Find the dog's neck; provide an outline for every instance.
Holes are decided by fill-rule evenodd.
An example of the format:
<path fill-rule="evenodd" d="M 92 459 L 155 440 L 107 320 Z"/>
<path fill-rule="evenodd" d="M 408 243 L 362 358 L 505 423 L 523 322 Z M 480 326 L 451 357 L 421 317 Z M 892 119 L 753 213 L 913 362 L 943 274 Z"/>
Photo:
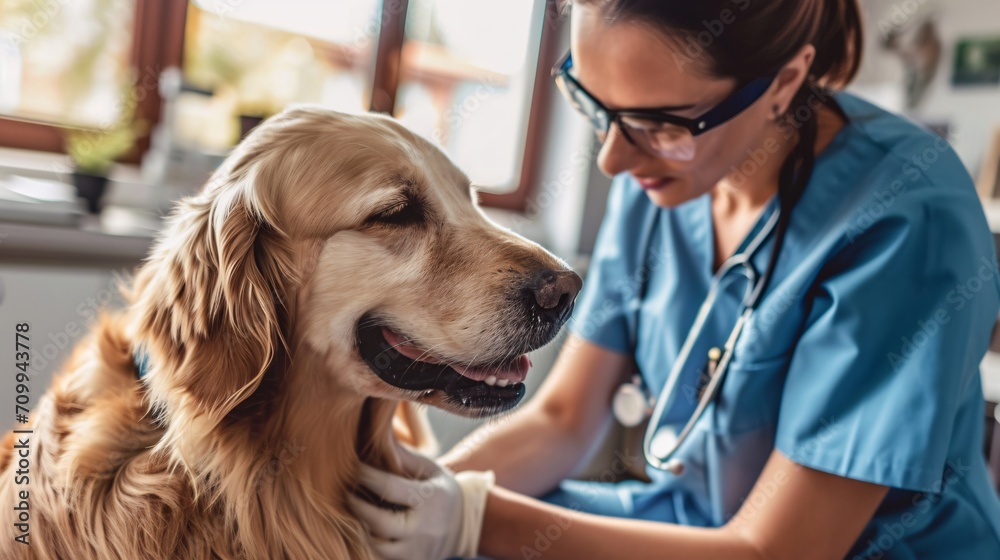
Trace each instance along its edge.
<path fill-rule="evenodd" d="M 400 474 L 393 439 L 392 420 L 397 402 L 369 398 L 336 385 L 336 379 L 318 354 L 296 351 L 288 367 L 273 366 L 244 407 L 238 408 L 212 428 L 192 419 L 187 425 L 206 429 L 167 429 L 157 446 L 175 458 L 183 457 L 196 497 L 203 494 L 206 508 L 217 508 L 210 514 L 220 525 L 252 528 L 240 537 L 245 545 L 265 549 L 267 539 L 291 537 L 302 550 L 322 551 L 337 558 L 372 559 L 359 536 L 364 530 L 348 509 L 347 496 L 356 486 L 361 461 Z M 183 411 L 170 408 L 174 401 L 160 399 L 168 423 L 184 420 Z M 150 351 L 151 370 L 143 381 L 149 391 L 157 381 L 157 352 Z M 303 533 L 289 534 L 285 522 Z"/>
<path fill-rule="evenodd" d="M 395 471 L 397 464 L 393 448 L 392 418 L 396 402 L 367 398 L 337 384 L 322 356 L 307 349 L 297 351 L 282 380 L 282 388 L 275 407 L 269 414 L 265 436 L 274 454 L 271 463 L 279 475 L 293 476 L 297 483 L 305 483 L 321 496 L 340 496 L 356 483 L 359 461 Z"/>

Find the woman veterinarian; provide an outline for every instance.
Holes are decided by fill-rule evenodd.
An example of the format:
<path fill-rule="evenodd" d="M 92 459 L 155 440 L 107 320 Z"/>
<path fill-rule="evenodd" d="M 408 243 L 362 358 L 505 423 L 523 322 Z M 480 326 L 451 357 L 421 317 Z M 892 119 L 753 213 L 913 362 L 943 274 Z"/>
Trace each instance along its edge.
<path fill-rule="evenodd" d="M 1000 304 L 994 245 L 970 177 L 946 142 L 898 117 L 839 90 L 855 75 L 861 54 L 862 32 L 857 0 L 575 0 L 572 9 L 571 54 L 553 71 L 562 92 L 594 125 L 603 144 L 598 165 L 615 180 L 595 253 L 564 349 L 539 393 L 516 415 L 484 429 L 436 463 L 406 454 L 406 464 L 424 480 L 407 480 L 367 468 L 362 483 L 387 500 L 414 506 L 404 513 L 356 505 L 385 558 L 436 559 L 457 556 L 563 559 L 1000 558 L 1000 506 L 982 457 L 984 400 L 978 372 Z M 613 401 L 635 372 L 634 360 L 643 382 L 630 387 L 659 397 L 645 454 L 651 483 L 566 481 L 613 414 Z"/>

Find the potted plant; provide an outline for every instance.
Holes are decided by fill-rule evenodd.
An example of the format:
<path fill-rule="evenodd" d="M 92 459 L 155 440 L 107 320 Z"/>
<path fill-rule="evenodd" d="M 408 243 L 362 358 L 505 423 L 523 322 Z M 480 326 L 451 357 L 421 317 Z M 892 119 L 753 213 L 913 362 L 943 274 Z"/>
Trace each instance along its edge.
<path fill-rule="evenodd" d="M 143 122 L 134 120 L 134 110 L 127 110 L 112 127 L 100 129 L 75 129 L 66 133 L 66 147 L 74 167 L 72 178 L 79 197 L 86 200 L 89 213 L 98 213 L 101 208 L 101 200 L 107 187 L 108 177 L 115 160 L 129 152 L 135 145 L 145 126 Z"/>

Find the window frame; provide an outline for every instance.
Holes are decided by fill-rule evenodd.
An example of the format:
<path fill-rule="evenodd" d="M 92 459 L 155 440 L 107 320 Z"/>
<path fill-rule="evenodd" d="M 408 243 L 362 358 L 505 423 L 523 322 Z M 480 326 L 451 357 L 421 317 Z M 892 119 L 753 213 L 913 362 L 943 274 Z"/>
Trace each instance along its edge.
<path fill-rule="evenodd" d="M 182 58 L 184 23 L 186 18 L 187 0 L 136 0 L 130 65 L 141 73 L 139 79 L 141 84 L 144 77 L 151 74 L 158 78 L 163 69 L 173 66 L 180 67 Z M 66 153 L 64 134 L 68 127 L 48 122 L 0 115 L 0 147 L 5 147 L 59 153 Z M 145 89 L 136 107 L 136 117 L 154 125 L 159 122 L 162 103 L 157 86 Z M 119 160 L 125 163 L 138 163 L 149 147 L 152 126 L 138 141 L 136 149 Z"/>
<path fill-rule="evenodd" d="M 503 194 L 484 192 L 479 193 L 480 203 L 484 206 L 523 212 L 540 179 L 542 146 L 548 130 L 546 115 L 552 90 L 548 69 L 557 54 L 559 11 L 559 0 L 545 0 L 544 15 L 532 90 L 520 177 L 515 190 Z M 157 77 L 167 67 L 183 68 L 183 54 L 188 0 L 136 0 L 132 50 L 130 62 L 139 73 L 140 84 L 149 73 Z M 369 106 L 371 111 L 393 114 L 402 73 L 401 65 L 409 0 L 381 0 L 382 27 L 378 40 Z M 59 153 L 66 153 L 64 134 L 67 127 L 51 123 L 0 115 L 0 147 L 5 147 Z M 119 161 L 137 164 L 149 148 L 151 129 L 160 121 L 162 101 L 157 87 L 146 88 L 136 108 L 136 117 L 152 124 L 146 134 L 140 138 L 136 149 Z"/>

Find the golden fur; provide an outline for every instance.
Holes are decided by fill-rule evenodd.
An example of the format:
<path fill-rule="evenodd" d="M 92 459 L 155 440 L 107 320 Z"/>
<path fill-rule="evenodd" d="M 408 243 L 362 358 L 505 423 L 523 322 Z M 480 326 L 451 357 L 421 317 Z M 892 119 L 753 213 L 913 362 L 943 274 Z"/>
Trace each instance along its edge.
<path fill-rule="evenodd" d="M 199 193 L 180 202 L 126 294 L 129 304 L 123 312 L 103 316 L 76 349 L 32 414 L 31 485 L 14 486 L 11 432 L 0 450 L 0 521 L 10 535 L 17 491 L 30 489 L 30 546 L 5 538 L 0 549 L 2 559 L 370 559 L 363 529 L 344 504 L 361 460 L 398 472 L 392 441 L 394 412 L 410 400 L 450 408 L 439 396 L 402 391 L 384 383 L 359 359 L 354 344 L 354 325 L 363 312 L 376 307 L 394 317 L 406 332 L 417 332 L 445 355 L 471 362 L 481 355 L 501 356 L 510 328 L 505 320 L 503 291 L 515 277 L 531 267 L 563 265 L 534 244 L 491 224 L 476 207 L 468 179 L 435 148 L 385 117 L 345 115 L 309 107 L 289 110 L 267 121 L 245 140 Z M 404 231 L 365 219 L 404 188 L 415 189 L 434 211 L 429 224 Z M 139 347 L 149 355 L 150 367 L 142 381 L 137 380 L 131 353 Z M 407 408 L 412 444 L 425 441 L 426 435 Z"/>

